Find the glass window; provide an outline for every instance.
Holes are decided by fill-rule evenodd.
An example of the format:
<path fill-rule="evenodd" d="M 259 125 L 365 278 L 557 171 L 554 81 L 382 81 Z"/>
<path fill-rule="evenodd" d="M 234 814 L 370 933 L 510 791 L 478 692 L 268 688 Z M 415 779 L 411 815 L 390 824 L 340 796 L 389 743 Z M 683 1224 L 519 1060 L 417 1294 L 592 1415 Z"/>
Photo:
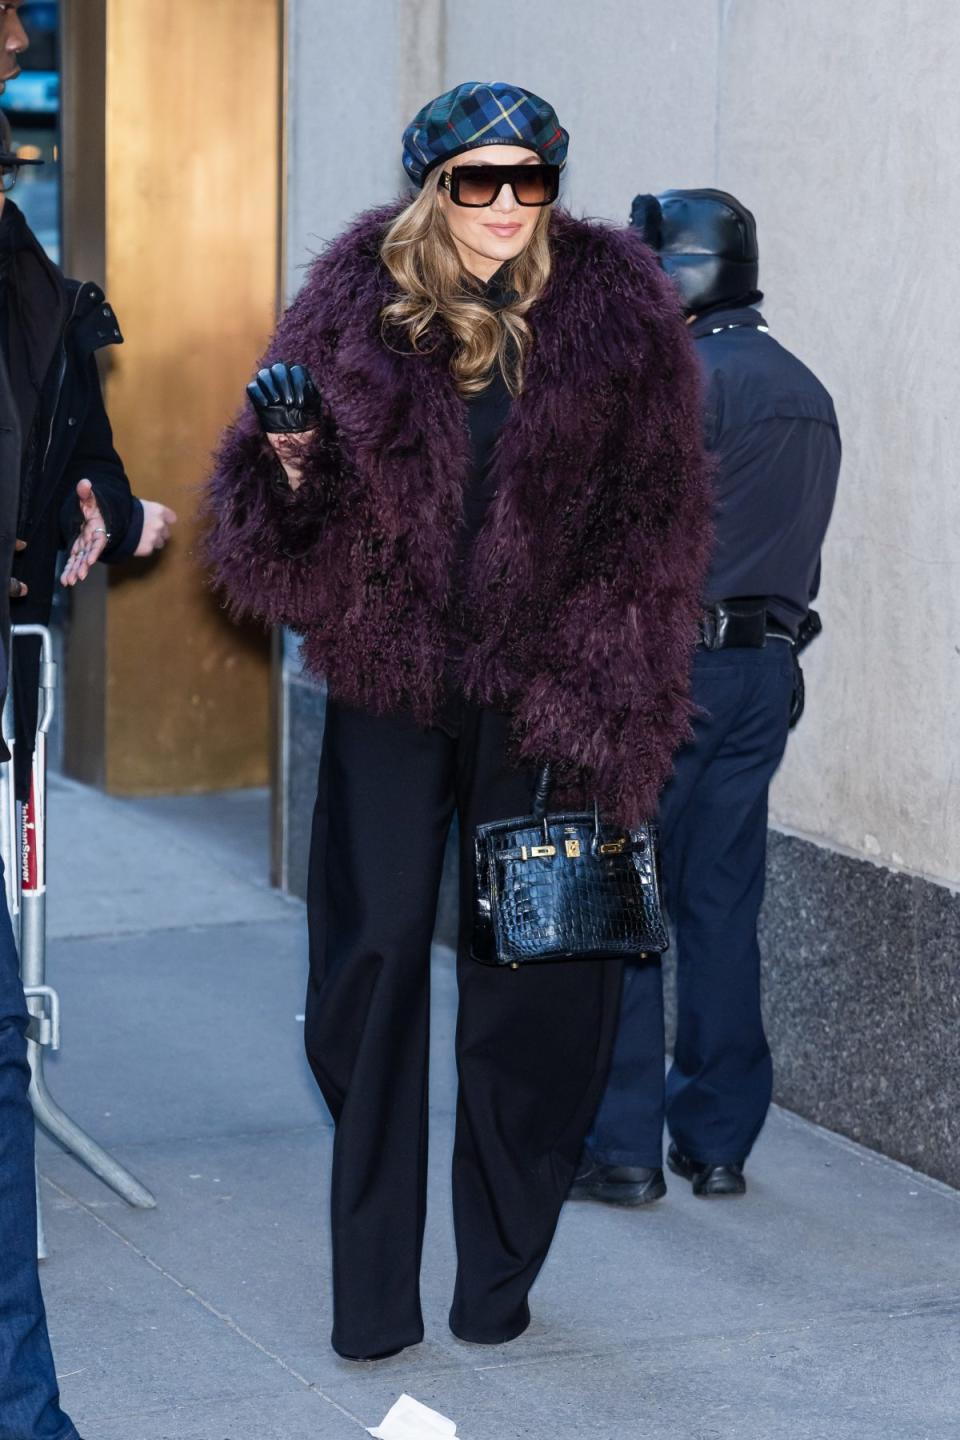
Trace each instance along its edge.
<path fill-rule="evenodd" d="M 54 262 L 61 263 L 61 201 L 59 167 L 60 143 L 60 45 L 59 6 L 56 0 L 28 0 L 21 8 L 20 15 L 31 44 L 21 59 L 22 75 L 9 82 L 0 102 L 11 124 L 15 148 L 26 158 L 39 158 L 47 162 L 41 167 L 23 167 L 19 173 L 13 197 L 36 235 Z"/>

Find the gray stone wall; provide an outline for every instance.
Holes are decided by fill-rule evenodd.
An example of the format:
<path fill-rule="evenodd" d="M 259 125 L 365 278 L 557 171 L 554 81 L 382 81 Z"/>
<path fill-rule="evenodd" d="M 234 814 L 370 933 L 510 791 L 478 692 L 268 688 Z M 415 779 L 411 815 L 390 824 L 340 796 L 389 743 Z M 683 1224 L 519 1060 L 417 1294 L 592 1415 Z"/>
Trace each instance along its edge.
<path fill-rule="evenodd" d="M 960 1188 L 960 895 L 946 888 L 788 836 L 772 834 L 768 871 L 768 894 L 761 935 L 764 958 L 765 1015 L 775 1060 L 776 1096 L 783 1105 Z"/>

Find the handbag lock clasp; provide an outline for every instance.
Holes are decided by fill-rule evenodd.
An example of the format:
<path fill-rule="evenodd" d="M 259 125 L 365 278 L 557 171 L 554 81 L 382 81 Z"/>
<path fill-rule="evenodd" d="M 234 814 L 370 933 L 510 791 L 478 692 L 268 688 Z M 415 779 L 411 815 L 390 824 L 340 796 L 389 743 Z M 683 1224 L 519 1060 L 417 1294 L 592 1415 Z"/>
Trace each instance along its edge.
<path fill-rule="evenodd" d="M 556 854 L 556 846 L 549 844 L 548 845 L 526 846 L 521 846 L 521 858 L 523 862 L 534 858 L 553 858 Z"/>

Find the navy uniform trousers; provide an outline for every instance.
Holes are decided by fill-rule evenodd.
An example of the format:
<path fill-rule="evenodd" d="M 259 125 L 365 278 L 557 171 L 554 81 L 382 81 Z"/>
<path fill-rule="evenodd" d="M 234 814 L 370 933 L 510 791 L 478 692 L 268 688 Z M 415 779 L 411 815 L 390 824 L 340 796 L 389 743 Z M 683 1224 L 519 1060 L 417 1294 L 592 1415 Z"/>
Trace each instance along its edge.
<path fill-rule="evenodd" d="M 789 643 L 771 638 L 764 649 L 697 650 L 694 666 L 693 698 L 703 713 L 694 721 L 695 740 L 678 753 L 674 775 L 663 793 L 660 816 L 664 899 L 675 931 L 678 1027 L 672 1066 L 666 1080 L 662 975 L 660 961 L 626 965 L 618 1034 L 606 1090 L 586 1146 L 600 1164 L 660 1167 L 664 1121 L 681 1152 L 705 1164 L 744 1161 L 763 1125 L 772 1093 L 772 1062 L 762 1022 L 757 922 L 764 892 L 769 784 L 782 759 L 787 739 L 793 670 Z"/>
<path fill-rule="evenodd" d="M 458 1265 L 450 1324 L 460 1339 L 494 1344 L 516 1337 L 530 1321 L 526 1295 L 545 1258 L 608 1069 L 621 987 L 620 962 L 570 962 L 510 968 L 483 967 L 468 955 L 473 883 L 472 837 L 477 823 L 529 814 L 533 777 L 507 764 L 508 719 L 501 714 L 460 703 L 454 734 L 329 703 L 312 839 L 309 886 L 310 970 L 305 1036 L 308 1058 L 336 1125 L 331 1193 L 334 1306 L 333 1347 L 345 1356 L 369 1356 L 423 1339 L 419 1278 L 426 1208 L 430 950 L 448 830 L 456 808 L 461 832 L 461 938 L 457 960 L 459 999 L 456 1050 L 459 1082 L 453 1164 L 453 1203 Z"/>

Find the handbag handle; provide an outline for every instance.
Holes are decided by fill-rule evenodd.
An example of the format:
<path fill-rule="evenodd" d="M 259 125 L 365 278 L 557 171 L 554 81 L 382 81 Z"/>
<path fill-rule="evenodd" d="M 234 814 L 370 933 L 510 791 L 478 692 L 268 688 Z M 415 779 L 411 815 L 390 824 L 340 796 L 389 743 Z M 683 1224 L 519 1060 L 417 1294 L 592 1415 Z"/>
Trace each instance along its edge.
<path fill-rule="evenodd" d="M 546 818 L 553 781 L 553 767 L 551 762 L 544 762 L 537 771 L 532 800 L 532 812 L 534 819 L 543 823 L 545 837 L 547 833 Z M 595 796 L 593 804 L 595 835 L 598 842 L 600 838 L 600 821 L 598 801 Z"/>
<path fill-rule="evenodd" d="M 539 821 L 543 820 L 546 815 L 553 782 L 553 768 L 551 762 L 544 762 L 537 771 L 532 800 L 532 813 L 534 818 Z"/>

